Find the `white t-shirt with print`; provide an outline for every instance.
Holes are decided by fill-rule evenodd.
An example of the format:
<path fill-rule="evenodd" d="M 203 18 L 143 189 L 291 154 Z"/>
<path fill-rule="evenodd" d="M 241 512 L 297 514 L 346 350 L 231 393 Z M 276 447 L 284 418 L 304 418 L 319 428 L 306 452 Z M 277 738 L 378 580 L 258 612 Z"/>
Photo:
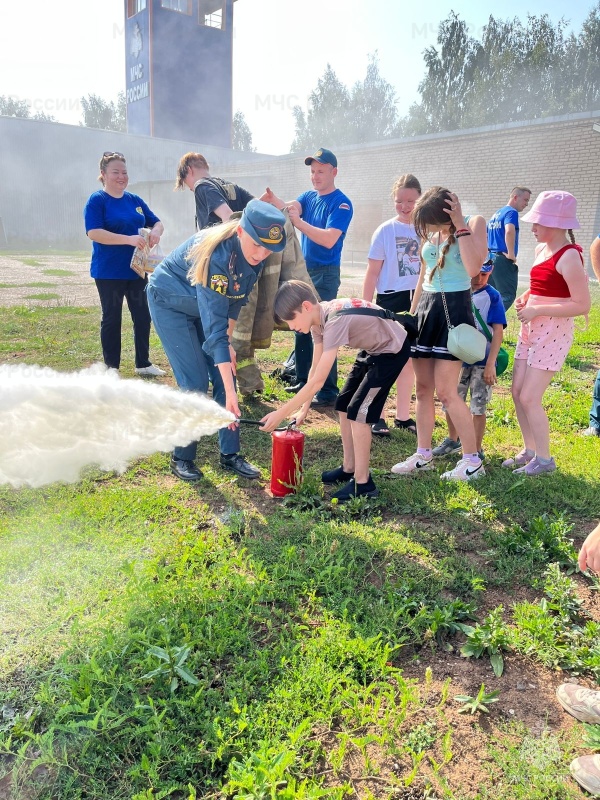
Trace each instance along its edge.
<path fill-rule="evenodd" d="M 376 286 L 377 293 L 382 294 L 387 291 L 397 291 L 414 290 L 417 285 L 420 267 L 419 250 L 419 240 L 412 225 L 400 222 L 396 218 L 392 218 L 378 227 L 373 235 L 368 257 L 375 260 L 382 260 L 383 264 Z"/>

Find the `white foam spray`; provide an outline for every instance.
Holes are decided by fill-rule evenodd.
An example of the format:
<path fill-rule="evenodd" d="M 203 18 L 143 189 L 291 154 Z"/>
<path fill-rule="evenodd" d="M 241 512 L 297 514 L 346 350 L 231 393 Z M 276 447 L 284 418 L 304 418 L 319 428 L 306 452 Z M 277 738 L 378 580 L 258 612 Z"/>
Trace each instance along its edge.
<path fill-rule="evenodd" d="M 229 424 L 235 418 L 232 414 L 204 395 L 184 392 L 142 380 L 122 380 L 116 371 L 98 365 L 73 373 L 60 373 L 48 368 L 23 365 L 0 365 L 0 484 L 38 487 L 58 481 L 76 483 L 84 466 L 95 465 L 104 470 L 123 472 L 132 460 L 160 451 L 168 452 L 175 446 L 184 446 Z"/>

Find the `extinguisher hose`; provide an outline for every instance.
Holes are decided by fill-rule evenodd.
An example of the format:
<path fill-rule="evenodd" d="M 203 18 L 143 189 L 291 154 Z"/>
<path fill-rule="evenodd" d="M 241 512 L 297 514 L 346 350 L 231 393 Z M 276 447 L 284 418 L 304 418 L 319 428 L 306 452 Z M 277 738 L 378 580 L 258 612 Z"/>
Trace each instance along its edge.
<path fill-rule="evenodd" d="M 239 422 L 237 423 L 259 426 L 263 425 L 262 421 L 244 418 L 239 418 L 235 421 Z M 296 424 L 296 419 L 291 419 L 289 424 L 275 429 L 277 431 L 287 431 L 292 429 Z"/>

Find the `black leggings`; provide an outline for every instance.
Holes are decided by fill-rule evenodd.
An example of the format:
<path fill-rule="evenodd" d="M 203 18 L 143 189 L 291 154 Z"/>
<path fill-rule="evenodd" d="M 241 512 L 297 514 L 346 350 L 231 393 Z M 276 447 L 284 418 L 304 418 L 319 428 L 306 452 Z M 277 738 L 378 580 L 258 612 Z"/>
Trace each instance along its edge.
<path fill-rule="evenodd" d="M 125 280 L 109 279 L 95 279 L 99 295 L 102 309 L 101 331 L 100 331 L 104 362 L 109 367 L 118 369 L 120 365 L 121 351 L 121 335 L 123 300 L 126 300 L 133 323 L 135 352 L 135 367 L 140 368 L 149 366 L 149 343 L 151 320 L 145 291 L 148 279 Z"/>

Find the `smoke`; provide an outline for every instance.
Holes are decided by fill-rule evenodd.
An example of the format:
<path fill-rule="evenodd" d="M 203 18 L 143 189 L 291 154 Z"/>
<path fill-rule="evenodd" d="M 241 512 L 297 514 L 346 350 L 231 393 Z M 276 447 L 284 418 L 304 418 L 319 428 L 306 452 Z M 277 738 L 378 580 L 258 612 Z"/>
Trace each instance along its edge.
<path fill-rule="evenodd" d="M 0 484 L 38 487 L 58 481 L 77 482 L 83 467 L 96 464 L 100 469 L 123 472 L 130 461 L 160 451 L 168 452 L 175 446 L 184 446 L 204 435 L 212 434 L 232 421 L 233 415 L 206 396 L 184 392 L 140 380 L 121 380 L 117 372 L 98 365 L 73 373 L 60 373 L 50 369 L 24 365 L 14 366 L 0 365 Z"/>

